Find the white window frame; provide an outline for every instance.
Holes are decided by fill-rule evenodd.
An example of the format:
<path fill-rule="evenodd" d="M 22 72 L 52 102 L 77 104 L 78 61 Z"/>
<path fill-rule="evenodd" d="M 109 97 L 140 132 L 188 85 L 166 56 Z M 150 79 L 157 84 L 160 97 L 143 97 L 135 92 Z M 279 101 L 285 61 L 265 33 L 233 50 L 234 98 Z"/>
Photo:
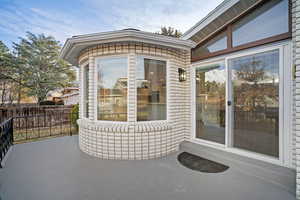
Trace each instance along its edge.
<path fill-rule="evenodd" d="M 245 50 L 226 55 L 224 55 L 193 63 L 191 71 L 192 98 L 192 125 L 191 142 L 197 143 L 230 152 L 244 156 L 286 167 L 293 167 L 292 164 L 292 121 L 291 117 L 292 111 L 292 82 L 291 77 L 292 55 L 292 46 L 291 41 L 283 41 L 275 43 Z M 228 69 L 228 60 L 235 58 L 252 55 L 278 49 L 279 51 L 279 76 L 280 80 L 279 91 L 280 95 L 279 102 L 279 157 L 277 158 L 262 154 L 240 149 L 234 147 L 230 144 L 232 135 L 230 123 L 231 117 L 230 109 L 226 102 L 226 118 L 225 145 L 197 138 L 196 137 L 196 127 L 195 114 L 196 110 L 195 87 L 195 71 L 196 67 L 200 67 L 208 64 L 224 62 L 226 70 L 226 101 L 230 100 L 231 95 L 227 92 L 231 92 L 230 83 L 231 82 Z"/>
<path fill-rule="evenodd" d="M 170 61 L 168 58 L 156 56 L 151 56 L 143 54 L 136 54 L 135 73 L 135 88 L 136 92 L 135 111 L 135 122 L 138 123 L 142 123 L 161 122 L 168 122 L 170 118 L 169 116 L 169 112 L 170 108 L 169 109 L 170 104 L 169 100 L 170 92 L 169 86 L 170 80 L 169 74 L 170 66 Z M 138 58 L 149 59 L 161 61 L 165 61 L 166 63 L 166 105 L 166 119 L 164 120 L 157 120 L 139 121 L 137 119 L 137 112 L 138 114 L 137 107 L 137 89 L 136 78 L 137 60 Z"/>
<path fill-rule="evenodd" d="M 94 104 L 95 108 L 94 118 L 96 123 L 100 123 L 102 124 L 106 123 L 113 124 L 126 124 L 129 122 L 128 119 L 128 111 L 129 93 L 128 85 L 129 81 L 129 59 L 129 54 L 127 53 L 125 54 L 120 54 L 112 55 L 100 56 L 94 57 L 94 94 L 93 92 L 95 100 L 94 99 L 95 106 Z M 98 90 L 97 86 L 98 84 L 98 60 L 104 59 L 108 59 L 110 58 L 126 58 L 127 60 L 127 120 L 125 121 L 121 121 L 103 120 L 98 120 L 98 98 L 97 94 Z"/>
<path fill-rule="evenodd" d="M 192 136 L 194 140 L 201 143 L 201 144 L 205 144 L 209 146 L 215 146 L 221 148 L 225 148 L 225 145 L 227 142 L 227 129 L 226 127 L 225 130 L 225 144 L 223 144 L 212 141 L 207 140 L 199 138 L 196 138 L 196 77 L 195 79 L 196 73 L 196 68 L 200 67 L 207 66 L 207 64 L 211 65 L 212 64 L 217 64 L 221 63 L 224 64 L 225 68 L 226 84 L 225 88 L 226 94 L 225 92 L 225 97 L 227 100 L 227 90 L 228 92 L 227 85 L 227 68 L 225 64 L 225 60 L 223 59 L 219 60 L 217 60 L 212 62 L 206 63 L 201 63 L 193 67 L 191 71 L 191 81 L 192 91 L 191 89 L 192 95 L 192 105 L 191 103 L 192 111 Z M 225 122 L 225 126 L 227 127 L 228 122 L 226 121 L 228 120 L 227 113 L 227 105 L 225 102 L 225 116 L 226 114 Z"/>
<path fill-rule="evenodd" d="M 84 68 L 89 67 L 89 61 L 87 61 L 85 62 L 84 63 L 80 65 L 81 71 L 81 75 L 80 73 L 81 79 L 81 85 L 80 83 L 81 87 L 80 96 L 81 97 L 80 99 L 82 107 L 82 119 L 88 120 L 90 116 L 90 112 L 88 117 L 86 117 L 87 112 L 89 111 L 89 107 L 86 106 L 85 94 L 86 82 L 85 84 L 86 80 L 85 71 L 86 69 Z M 89 102 L 89 95 L 87 98 Z M 87 84 L 89 84 L 88 82 Z M 90 104 L 89 105 L 90 107 Z"/>

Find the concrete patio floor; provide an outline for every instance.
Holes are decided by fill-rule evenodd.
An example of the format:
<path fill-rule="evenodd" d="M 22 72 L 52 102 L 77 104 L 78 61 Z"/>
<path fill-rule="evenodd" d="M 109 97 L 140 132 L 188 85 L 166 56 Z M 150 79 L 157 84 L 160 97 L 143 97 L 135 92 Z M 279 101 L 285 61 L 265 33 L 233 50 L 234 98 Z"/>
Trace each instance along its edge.
<path fill-rule="evenodd" d="M 142 161 L 121 161 L 103 160 L 92 157 L 80 151 L 77 136 L 66 136 L 64 137 L 29 143 L 14 145 L 6 160 L 4 169 L 0 169 L 0 199 L 3 200 L 219 200 L 291 200 L 295 198 L 293 182 L 286 188 L 280 185 L 240 170 L 236 163 L 223 173 L 215 174 L 207 174 L 191 170 L 180 165 L 176 158 L 179 152 L 173 154 L 161 159 Z M 182 150 L 186 150 L 184 146 Z"/>

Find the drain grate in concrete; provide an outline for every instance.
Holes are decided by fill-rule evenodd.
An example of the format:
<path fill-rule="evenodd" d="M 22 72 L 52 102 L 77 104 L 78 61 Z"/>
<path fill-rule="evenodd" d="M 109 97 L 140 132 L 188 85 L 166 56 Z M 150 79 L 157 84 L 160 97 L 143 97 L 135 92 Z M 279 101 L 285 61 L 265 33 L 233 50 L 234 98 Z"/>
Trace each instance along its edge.
<path fill-rule="evenodd" d="M 179 154 L 177 159 L 182 165 L 190 169 L 202 172 L 209 173 L 218 173 L 226 171 L 229 167 L 225 165 L 219 163 L 203 158 L 196 155 L 191 154 L 187 152 L 182 152 L 184 153 Z"/>

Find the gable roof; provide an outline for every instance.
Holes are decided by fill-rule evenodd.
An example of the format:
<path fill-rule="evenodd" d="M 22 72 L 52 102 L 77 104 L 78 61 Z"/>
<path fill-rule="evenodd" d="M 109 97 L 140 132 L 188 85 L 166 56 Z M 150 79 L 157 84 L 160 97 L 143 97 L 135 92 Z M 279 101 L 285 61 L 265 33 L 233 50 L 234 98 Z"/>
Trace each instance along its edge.
<path fill-rule="evenodd" d="M 255 6 L 265 0 L 224 0 L 223 2 L 212 11 L 205 17 L 197 23 L 182 35 L 181 39 L 190 39 L 197 43 L 201 42 L 214 33 L 223 28 L 230 22 L 253 6 Z"/>

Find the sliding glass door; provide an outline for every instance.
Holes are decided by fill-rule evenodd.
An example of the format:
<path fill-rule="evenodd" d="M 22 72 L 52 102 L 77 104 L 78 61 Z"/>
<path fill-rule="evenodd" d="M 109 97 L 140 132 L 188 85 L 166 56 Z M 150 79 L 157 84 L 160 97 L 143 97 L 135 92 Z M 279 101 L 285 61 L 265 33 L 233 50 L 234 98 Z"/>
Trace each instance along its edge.
<path fill-rule="evenodd" d="M 196 138 L 218 143 L 225 144 L 225 110 L 226 76 L 225 67 L 224 63 L 216 63 L 213 64 L 197 67 L 195 72 L 196 78 Z"/>
<path fill-rule="evenodd" d="M 233 147 L 267 155 L 275 157 L 279 157 L 279 50 L 273 50 L 261 53 L 230 59 L 228 61 L 228 67 L 231 79 L 230 81 L 231 97 L 231 135 Z"/>
<path fill-rule="evenodd" d="M 215 144 L 221 144 L 227 147 L 279 158 L 279 148 L 280 144 L 279 129 L 280 82 L 280 51 L 278 49 L 258 53 L 248 54 L 244 56 L 225 57 L 223 62 L 200 65 L 195 68 L 195 85 L 194 89 L 195 107 L 195 138 L 203 142 L 212 142 Z"/>

